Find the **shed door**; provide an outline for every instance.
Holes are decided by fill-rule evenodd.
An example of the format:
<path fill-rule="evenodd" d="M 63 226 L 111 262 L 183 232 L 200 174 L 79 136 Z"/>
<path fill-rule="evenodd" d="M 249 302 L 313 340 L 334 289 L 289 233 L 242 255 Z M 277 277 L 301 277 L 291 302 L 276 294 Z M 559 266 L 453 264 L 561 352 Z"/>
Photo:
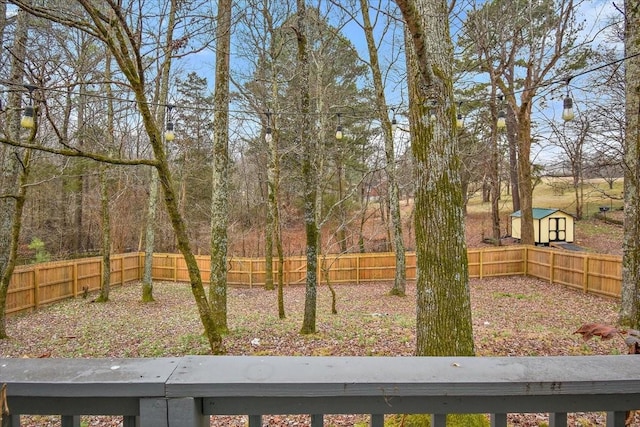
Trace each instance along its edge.
<path fill-rule="evenodd" d="M 549 241 L 566 241 L 566 218 L 549 218 Z"/>

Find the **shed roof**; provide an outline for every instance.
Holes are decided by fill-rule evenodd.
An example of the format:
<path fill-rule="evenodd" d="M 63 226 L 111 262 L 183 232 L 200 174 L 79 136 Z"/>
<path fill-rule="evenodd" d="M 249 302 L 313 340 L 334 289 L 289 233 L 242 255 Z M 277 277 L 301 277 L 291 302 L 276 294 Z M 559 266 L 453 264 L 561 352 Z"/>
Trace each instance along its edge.
<path fill-rule="evenodd" d="M 554 208 L 532 208 L 532 214 L 534 220 L 538 220 L 544 218 L 553 214 L 557 212 L 561 212 L 571 216 L 571 215 L 565 212 L 560 209 Z M 520 210 L 515 212 L 510 215 L 512 217 L 521 217 L 522 215 Z"/>

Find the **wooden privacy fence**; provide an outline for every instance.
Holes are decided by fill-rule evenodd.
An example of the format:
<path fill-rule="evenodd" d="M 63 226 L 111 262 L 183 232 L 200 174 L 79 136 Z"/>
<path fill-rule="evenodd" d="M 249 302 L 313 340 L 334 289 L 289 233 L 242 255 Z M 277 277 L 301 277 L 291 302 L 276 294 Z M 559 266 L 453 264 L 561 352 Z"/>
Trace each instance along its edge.
<path fill-rule="evenodd" d="M 619 297 L 621 291 L 622 261 L 620 256 L 615 256 L 563 251 L 541 247 L 525 246 L 507 246 L 509 247 L 474 249 L 468 250 L 469 277 L 478 278 L 518 275 L 526 275 L 604 296 Z M 41 305 L 67 298 L 76 297 L 86 291 L 99 290 L 102 273 L 102 257 L 37 264 L 18 267 L 12 277 L 7 299 L 7 313 L 13 313 L 37 308 Z M 321 256 L 319 260 L 318 275 L 320 283 L 365 283 L 394 280 L 395 272 L 395 255 L 391 253 L 354 253 Z M 239 286 L 264 286 L 266 274 L 264 258 L 250 258 L 230 257 L 228 261 L 227 284 Z M 115 286 L 141 280 L 143 272 L 144 253 L 131 253 L 111 256 L 111 285 Z M 188 272 L 183 257 L 178 254 L 153 254 L 152 275 L 154 280 L 189 282 Z M 286 285 L 304 284 L 306 276 L 306 257 L 287 257 L 284 262 L 283 281 Z M 407 253 L 406 262 L 407 279 L 412 280 L 416 278 L 416 253 Z M 205 283 L 209 281 L 210 256 L 197 256 L 197 261 Z M 275 261 L 273 270 L 277 281 L 277 270 Z"/>
<path fill-rule="evenodd" d="M 50 262 L 17 267 L 14 272 L 8 290 L 6 308 L 7 314 L 35 309 L 42 305 L 69 298 L 77 297 L 85 292 L 95 291 L 100 289 L 103 265 L 101 257 L 87 258 L 65 261 Z M 122 285 L 128 282 L 140 280 L 141 276 L 141 257 L 139 253 L 111 255 L 111 268 L 110 285 L 115 286 Z"/>

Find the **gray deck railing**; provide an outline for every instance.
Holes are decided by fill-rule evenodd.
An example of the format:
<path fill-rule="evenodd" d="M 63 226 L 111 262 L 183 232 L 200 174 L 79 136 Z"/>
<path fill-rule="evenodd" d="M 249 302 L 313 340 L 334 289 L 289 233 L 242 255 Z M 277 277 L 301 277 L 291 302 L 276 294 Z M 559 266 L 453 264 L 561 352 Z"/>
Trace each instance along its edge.
<path fill-rule="evenodd" d="M 123 415 L 125 426 L 156 427 L 201 427 L 209 424 L 209 415 L 248 415 L 250 426 L 260 426 L 262 414 L 311 414 L 312 426 L 322 426 L 323 414 L 371 414 L 372 426 L 383 426 L 385 413 L 431 413 L 434 426 L 444 426 L 446 413 L 490 413 L 493 426 L 506 426 L 506 413 L 550 413 L 550 426 L 566 426 L 568 412 L 607 412 L 607 426 L 624 426 L 625 411 L 640 408 L 640 356 L 618 356 L 499 357 L 308 357 L 196 356 L 150 359 L 0 359 L 0 384 L 6 384 L 7 400 L 10 412 L 9 425 L 19 426 L 19 414 L 42 415 L 62 415 L 62 426 L 80 426 L 79 415 Z"/>

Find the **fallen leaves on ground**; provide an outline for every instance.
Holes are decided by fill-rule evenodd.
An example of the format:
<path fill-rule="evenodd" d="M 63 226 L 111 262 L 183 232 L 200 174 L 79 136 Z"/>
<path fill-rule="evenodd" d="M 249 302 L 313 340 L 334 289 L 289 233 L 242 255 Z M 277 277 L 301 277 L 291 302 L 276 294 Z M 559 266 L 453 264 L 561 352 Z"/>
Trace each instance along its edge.
<path fill-rule="evenodd" d="M 318 286 L 317 334 L 303 336 L 299 334 L 303 315 L 305 290 L 303 286 L 287 286 L 284 293 L 287 318 L 282 320 L 278 316 L 276 292 L 260 288 L 234 287 L 228 290 L 228 320 L 230 331 L 224 341 L 229 355 L 278 355 L 411 356 L 415 348 L 415 284 L 408 284 L 406 297 L 390 296 L 391 283 L 336 285 L 338 314 L 331 314 L 331 295 L 326 286 Z M 11 339 L 0 341 L 0 357 L 150 357 L 207 354 L 208 348 L 188 284 L 163 282 L 154 284 L 155 303 L 141 304 L 141 287 L 134 284 L 112 290 L 109 303 L 91 303 L 83 299 L 68 300 L 45 307 L 36 312 L 9 317 L 7 325 Z M 521 356 L 622 354 L 627 352 L 624 340 L 584 340 L 572 333 L 586 323 L 616 324 L 618 305 L 616 300 L 600 297 L 530 278 L 517 276 L 470 281 L 476 351 L 478 356 Z M 291 418 L 272 416 L 264 419 L 263 425 L 309 425 L 308 417 L 298 416 Z M 513 426 L 538 426 L 540 414 L 512 414 L 509 421 Z M 599 425 L 602 414 L 579 414 L 570 416 L 570 425 Z M 212 417 L 212 426 L 246 426 L 246 417 Z M 353 425 L 368 418 L 343 415 L 326 417 L 334 425 Z M 88 425 L 111 426 L 114 420 L 89 417 Z"/>

